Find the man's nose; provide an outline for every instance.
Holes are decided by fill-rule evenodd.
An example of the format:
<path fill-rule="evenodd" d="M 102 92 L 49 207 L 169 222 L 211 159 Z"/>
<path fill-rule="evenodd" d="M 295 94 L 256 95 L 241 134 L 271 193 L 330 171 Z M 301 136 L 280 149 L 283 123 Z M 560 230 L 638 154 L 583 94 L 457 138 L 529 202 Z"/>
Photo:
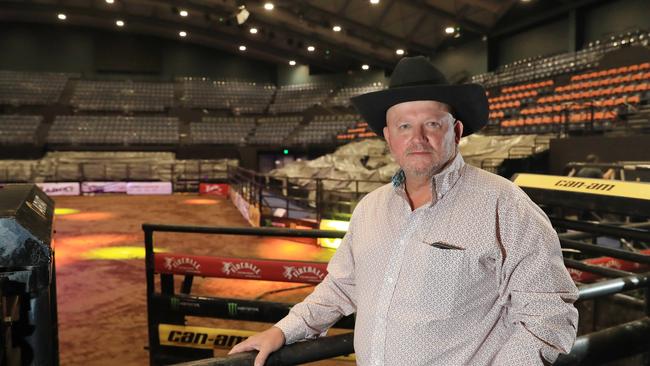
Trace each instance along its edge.
<path fill-rule="evenodd" d="M 413 140 L 425 142 L 428 141 L 428 140 L 424 125 L 420 125 L 413 129 L 413 133 L 412 138 Z"/>

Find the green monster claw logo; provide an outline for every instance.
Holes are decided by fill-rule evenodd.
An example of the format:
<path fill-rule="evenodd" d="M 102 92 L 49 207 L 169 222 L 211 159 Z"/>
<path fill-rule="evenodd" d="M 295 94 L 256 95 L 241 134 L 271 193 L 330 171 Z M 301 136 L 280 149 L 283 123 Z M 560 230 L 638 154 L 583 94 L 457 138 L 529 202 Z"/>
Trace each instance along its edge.
<path fill-rule="evenodd" d="M 228 312 L 229 316 L 236 316 L 237 314 L 238 303 L 229 303 L 227 304 L 228 308 Z"/>
<path fill-rule="evenodd" d="M 180 299 L 176 297 L 172 297 L 170 300 L 170 305 L 173 310 L 178 310 L 180 302 Z"/>

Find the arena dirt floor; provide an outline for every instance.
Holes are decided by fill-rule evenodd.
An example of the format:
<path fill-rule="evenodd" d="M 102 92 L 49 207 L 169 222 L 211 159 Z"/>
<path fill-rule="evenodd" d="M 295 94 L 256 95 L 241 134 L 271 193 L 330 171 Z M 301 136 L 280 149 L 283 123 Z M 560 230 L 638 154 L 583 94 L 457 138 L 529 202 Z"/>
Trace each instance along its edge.
<path fill-rule="evenodd" d="M 137 196 L 103 195 L 104 196 L 56 197 L 57 214 L 55 220 L 55 242 L 57 277 L 60 361 L 63 366 L 88 365 L 148 365 L 144 257 L 142 223 L 152 223 L 217 226 L 248 226 L 232 203 L 224 198 L 189 195 L 157 196 Z M 283 239 L 221 235 L 177 234 L 164 233 L 154 236 L 156 249 L 192 254 L 275 259 L 290 259 L 326 262 L 334 254 L 331 250 Z M 294 283 L 221 279 L 196 279 L 192 294 L 252 299 L 268 291 L 299 286 Z M 208 326 L 235 329 L 264 330 L 269 324 L 192 318 L 187 325 Z M 310 292 L 309 288 L 268 295 L 264 299 L 283 302 L 297 302 Z M 313 363 L 319 365 L 353 365 L 351 361 L 330 360 Z M 215 355 L 222 355 L 226 352 L 216 350 Z"/>

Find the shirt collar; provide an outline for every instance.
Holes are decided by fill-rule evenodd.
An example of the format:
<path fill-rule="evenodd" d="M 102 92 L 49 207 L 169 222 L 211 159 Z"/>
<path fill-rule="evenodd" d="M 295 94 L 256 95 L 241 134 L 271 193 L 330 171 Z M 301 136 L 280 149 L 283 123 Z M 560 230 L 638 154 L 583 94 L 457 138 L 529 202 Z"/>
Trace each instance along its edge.
<path fill-rule="evenodd" d="M 432 204 L 439 200 L 451 190 L 462 174 L 462 169 L 465 164 L 464 160 L 459 152 L 458 152 L 452 162 L 440 172 L 434 175 L 432 179 L 432 197 L 434 197 Z M 401 193 L 405 193 L 405 184 L 406 177 L 403 169 L 399 169 L 392 177 L 392 184 L 396 191 Z"/>

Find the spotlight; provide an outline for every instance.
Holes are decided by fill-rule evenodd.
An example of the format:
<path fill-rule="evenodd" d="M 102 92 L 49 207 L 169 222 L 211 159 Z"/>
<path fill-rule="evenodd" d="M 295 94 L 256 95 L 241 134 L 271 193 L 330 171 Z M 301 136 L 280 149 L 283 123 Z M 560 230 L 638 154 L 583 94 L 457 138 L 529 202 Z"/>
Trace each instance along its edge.
<path fill-rule="evenodd" d="M 121 27 L 123 27 L 125 25 L 124 21 L 120 20 L 117 20 L 116 22 L 116 26 Z"/>
<path fill-rule="evenodd" d="M 264 4 L 264 8 L 265 10 L 270 11 L 274 9 L 274 4 L 270 2 L 268 2 Z"/>
<path fill-rule="evenodd" d="M 343 29 L 338 25 L 334 25 L 336 26 L 333 26 L 332 30 L 335 32 L 339 32 Z"/>
<path fill-rule="evenodd" d="M 108 4 L 113 4 L 114 2 L 114 0 L 106 0 L 104 1 Z"/>
<path fill-rule="evenodd" d="M 394 52 L 398 55 L 404 55 L 405 51 L 402 49 L 398 49 Z"/>
<path fill-rule="evenodd" d="M 253 27 L 254 28 L 250 28 L 249 31 L 252 34 L 256 34 L 258 33 L 258 29 Z"/>
<path fill-rule="evenodd" d="M 453 34 L 455 32 L 455 28 L 451 26 L 449 26 L 445 28 L 445 33 L 448 34 Z"/>
<path fill-rule="evenodd" d="M 369 69 L 369 65 L 365 64 L 364 63 L 361 67 L 362 70 L 367 70 Z"/>
<path fill-rule="evenodd" d="M 180 10 L 179 13 L 180 16 L 183 17 L 187 17 L 189 15 L 188 11 L 184 10 Z"/>
<path fill-rule="evenodd" d="M 187 36 L 187 32 L 184 31 L 180 31 L 179 34 L 180 37 L 185 37 Z"/>
<path fill-rule="evenodd" d="M 240 45 L 239 48 L 239 50 L 243 52 L 243 51 L 247 51 L 245 50 L 247 49 L 245 45 Z"/>
<path fill-rule="evenodd" d="M 58 19 L 61 20 L 66 20 L 67 18 L 67 16 L 65 14 L 61 13 L 60 12 L 57 16 Z"/>
<path fill-rule="evenodd" d="M 292 60 L 290 60 L 289 63 L 290 66 L 294 66 L 296 65 L 296 61 Z"/>
<path fill-rule="evenodd" d="M 315 50 L 315 47 L 310 45 L 310 46 L 307 47 L 307 51 L 312 52 L 316 51 Z"/>
<path fill-rule="evenodd" d="M 375 5 L 379 3 L 381 1 L 379 0 L 370 0 L 370 4 Z"/>

